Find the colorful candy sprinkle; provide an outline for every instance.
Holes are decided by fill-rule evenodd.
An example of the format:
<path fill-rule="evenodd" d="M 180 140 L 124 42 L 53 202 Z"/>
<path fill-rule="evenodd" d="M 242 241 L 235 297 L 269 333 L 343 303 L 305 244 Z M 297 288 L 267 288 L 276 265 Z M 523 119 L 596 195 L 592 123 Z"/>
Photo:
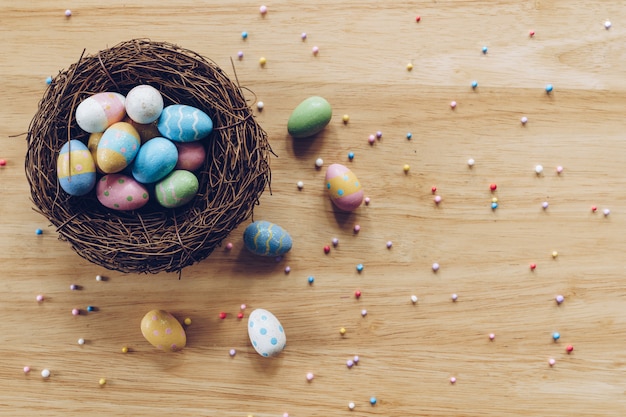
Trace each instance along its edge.
<path fill-rule="evenodd" d="M 436 272 L 439 270 L 440 266 L 439 264 L 435 262 L 435 263 L 432 264 L 432 269 L 435 273 Z"/>
<path fill-rule="evenodd" d="M 528 121 L 528 118 L 526 116 L 522 116 L 524 117 L 521 117 L 520 122 L 523 124 L 521 125 L 525 125 Z"/>
<path fill-rule="evenodd" d="M 562 295 L 558 295 L 555 297 L 555 301 L 558 303 L 556 304 L 560 304 L 564 302 L 564 296 Z"/>
<path fill-rule="evenodd" d="M 370 401 L 370 403 L 372 406 L 376 405 L 377 401 L 376 397 L 371 397 L 369 401 Z"/>
<path fill-rule="evenodd" d="M 543 172 L 543 166 L 541 165 L 536 165 L 535 168 L 535 172 L 538 176 L 539 175 Z"/>
<path fill-rule="evenodd" d="M 260 5 L 259 11 L 261 15 L 265 15 L 267 12 L 268 11 L 267 6 L 263 5 L 261 7 Z"/>
<path fill-rule="evenodd" d="M 560 339 L 560 333 L 558 332 L 554 332 L 552 335 L 552 337 L 555 342 Z"/>
<path fill-rule="evenodd" d="M 313 380 L 314 378 L 314 374 L 310 372 L 306 374 L 306 378 L 309 382 Z"/>
<path fill-rule="evenodd" d="M 349 118 L 350 119 L 348 114 L 344 114 L 342 117 L 342 120 L 344 124 L 347 124 L 349 122 Z"/>
<path fill-rule="evenodd" d="M 315 166 L 319 168 L 323 166 L 324 162 L 322 158 L 317 158 L 315 162 Z"/>
<path fill-rule="evenodd" d="M 415 295 L 411 295 L 411 301 L 414 305 L 415 304 L 418 302 L 418 297 Z"/>
<path fill-rule="evenodd" d="M 29 366 L 24 366 L 23 368 L 23 372 L 26 374 L 30 373 L 31 370 Z"/>
<path fill-rule="evenodd" d="M 41 371 L 41 375 L 43 378 L 47 378 L 50 377 L 51 373 L 50 370 L 46 369 L 44 369 Z"/>
<path fill-rule="evenodd" d="M 66 9 L 64 13 L 65 16 L 69 18 L 70 17 L 72 16 L 72 11 L 70 9 Z"/>
<path fill-rule="evenodd" d="M 319 47 L 318 46 L 314 46 L 312 49 L 312 54 L 314 55 L 318 55 L 319 51 Z"/>
<path fill-rule="evenodd" d="M 566 352 L 569 353 L 573 352 L 574 348 L 573 345 L 567 345 L 566 348 Z"/>
<path fill-rule="evenodd" d="M 471 158 L 469 160 L 468 158 L 467 164 L 470 168 L 474 166 L 475 164 L 475 160 Z"/>
<path fill-rule="evenodd" d="M 554 88 L 552 84 L 547 84 L 545 88 L 546 93 L 548 93 L 548 94 L 552 92 Z"/>
<path fill-rule="evenodd" d="M 313 284 L 315 279 L 314 278 L 313 276 L 309 276 L 308 278 L 308 282 L 311 286 Z"/>
<path fill-rule="evenodd" d="M 554 366 L 556 362 L 555 359 L 551 358 L 550 358 L 548 362 L 550 367 Z"/>
<path fill-rule="evenodd" d="M 453 384 L 455 384 L 457 380 L 455 377 L 451 377 L 450 379 L 450 383 Z"/>
<path fill-rule="evenodd" d="M 42 302 L 44 300 L 44 296 L 40 294 L 41 295 L 37 295 L 36 297 L 36 301 L 38 302 Z"/>
<path fill-rule="evenodd" d="M 102 386 L 106 385 L 107 380 L 104 378 L 100 378 L 99 381 L 99 385 Z"/>
<path fill-rule="evenodd" d="M 474 80 L 475 81 L 472 81 L 471 85 L 472 89 L 476 89 L 478 86 L 478 82 Z"/>
<path fill-rule="evenodd" d="M 84 345 L 85 343 L 85 339 L 83 338 L 79 338 L 77 342 L 79 346 L 80 345 Z"/>

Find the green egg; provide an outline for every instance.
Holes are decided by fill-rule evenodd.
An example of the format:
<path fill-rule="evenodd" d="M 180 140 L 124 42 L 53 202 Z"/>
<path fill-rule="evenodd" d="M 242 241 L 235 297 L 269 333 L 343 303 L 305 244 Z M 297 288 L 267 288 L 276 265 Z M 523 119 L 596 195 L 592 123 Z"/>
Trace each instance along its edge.
<path fill-rule="evenodd" d="M 301 102 L 293 111 L 288 121 L 288 132 L 294 138 L 304 138 L 312 136 L 323 130 L 326 125 L 330 122 L 332 115 L 332 108 L 328 101 L 321 97 L 317 96 L 312 96 Z"/>
<path fill-rule="evenodd" d="M 155 185 L 155 192 L 157 200 L 163 207 L 170 208 L 176 208 L 188 203 L 194 198 L 198 191 L 199 185 L 198 178 L 191 172 L 184 170 L 175 170 Z"/>

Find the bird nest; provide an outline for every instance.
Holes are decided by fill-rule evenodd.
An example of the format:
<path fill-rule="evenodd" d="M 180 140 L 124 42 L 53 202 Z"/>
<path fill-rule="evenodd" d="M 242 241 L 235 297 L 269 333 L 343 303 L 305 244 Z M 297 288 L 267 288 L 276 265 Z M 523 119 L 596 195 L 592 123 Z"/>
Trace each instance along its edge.
<path fill-rule="evenodd" d="M 120 44 L 92 55 L 82 55 L 78 61 L 52 79 L 31 122 L 27 136 L 28 147 L 25 162 L 26 174 L 35 208 L 55 226 L 60 240 L 67 241 L 80 256 L 107 269 L 131 273 L 181 272 L 183 268 L 207 258 L 230 232 L 252 215 L 253 209 L 271 178 L 269 159 L 271 151 L 266 132 L 257 123 L 240 87 L 228 78 L 222 69 L 199 54 L 169 43 L 135 39 Z M 88 134 L 79 128 L 74 117 L 75 109 L 81 101 L 98 92 L 113 91 L 124 95 L 138 84 L 149 84 L 161 92 L 165 104 L 184 104 L 196 107 L 212 117 L 214 128 L 209 138 L 204 140 L 207 158 L 197 174 L 199 181 L 199 192 L 187 205 L 174 209 L 166 209 L 152 202 L 134 212 L 113 211 L 101 205 L 93 191 L 85 196 L 70 196 L 59 186 L 56 163 L 60 148 L 70 139 L 77 139 L 87 144 Z"/>

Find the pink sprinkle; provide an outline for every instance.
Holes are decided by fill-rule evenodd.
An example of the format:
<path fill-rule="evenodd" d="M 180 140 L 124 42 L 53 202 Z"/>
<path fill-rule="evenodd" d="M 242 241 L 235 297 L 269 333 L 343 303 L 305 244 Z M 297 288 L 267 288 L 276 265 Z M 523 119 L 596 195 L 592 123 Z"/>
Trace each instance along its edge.
<path fill-rule="evenodd" d="M 233 246 L 234 245 L 230 242 L 229 241 L 226 245 L 226 250 L 232 250 Z"/>
<path fill-rule="evenodd" d="M 365 309 L 364 308 L 361 312 L 362 317 L 365 317 L 367 314 L 367 310 Z"/>
<path fill-rule="evenodd" d="M 452 101 L 450 104 L 450 107 L 453 109 L 455 109 L 457 105 L 457 102 L 456 101 Z"/>
<path fill-rule="evenodd" d="M 65 13 L 64 13 L 66 17 L 70 17 L 72 15 L 72 11 L 69 9 L 65 10 Z"/>
<path fill-rule="evenodd" d="M 544 210 L 548 208 L 549 204 L 548 202 L 543 202 L 542 205 L 542 207 Z"/>
<path fill-rule="evenodd" d="M 304 41 L 305 39 L 306 41 L 307 35 L 304 31 L 301 35 L 301 39 Z"/>
<path fill-rule="evenodd" d="M 241 59 L 245 56 L 244 55 L 243 51 L 238 51 L 237 55 L 239 59 Z"/>
<path fill-rule="evenodd" d="M 439 204 L 442 200 L 442 197 L 438 195 L 434 197 L 434 200 L 435 204 Z"/>
<path fill-rule="evenodd" d="M 0 159 L 0 166 L 5 166 L 6 164 L 6 160 L 4 159 Z"/>
<path fill-rule="evenodd" d="M 265 15 L 267 12 L 267 6 L 263 5 L 261 7 L 260 5 L 259 11 L 261 15 Z"/>
<path fill-rule="evenodd" d="M 236 350 L 234 349 L 230 349 L 229 354 L 232 357 L 236 355 Z"/>
<path fill-rule="evenodd" d="M 366 197 L 364 200 L 365 204 L 368 205 L 369 205 L 370 201 L 371 201 L 369 197 Z"/>
<path fill-rule="evenodd" d="M 450 379 L 450 383 L 453 384 L 455 384 L 457 380 L 456 379 L 455 377 L 451 377 Z"/>
<path fill-rule="evenodd" d="M 80 311 L 77 309 L 73 309 L 72 311 L 72 315 L 76 316 L 80 314 Z"/>
<path fill-rule="evenodd" d="M 349 369 L 350 368 L 354 365 L 354 361 L 352 360 L 348 360 L 346 361 L 346 365 Z"/>
<path fill-rule="evenodd" d="M 558 303 L 556 304 L 560 304 L 564 302 L 564 296 L 562 295 L 558 295 L 555 297 L 555 301 Z"/>
<path fill-rule="evenodd" d="M 41 295 L 37 295 L 36 298 L 37 302 L 42 302 L 44 300 L 44 296 L 40 294 Z"/>
<path fill-rule="evenodd" d="M 374 144 L 376 139 L 374 135 L 369 135 L 368 140 L 368 141 L 370 144 Z"/>
<path fill-rule="evenodd" d="M 290 266 L 286 266 L 284 270 L 285 274 L 289 274 L 291 270 Z"/>
<path fill-rule="evenodd" d="M 241 310 L 245 310 L 247 307 L 247 305 L 245 304 L 241 304 L 240 308 Z"/>
<path fill-rule="evenodd" d="M 523 116 L 520 120 L 520 122 L 523 124 L 521 125 L 525 125 L 528 121 L 528 118 L 525 116 Z"/>
<path fill-rule="evenodd" d="M 314 374 L 309 372 L 309 373 L 306 374 L 306 378 L 309 382 L 313 380 L 314 378 Z"/>
<path fill-rule="evenodd" d="M 551 358 L 550 358 L 548 362 L 551 367 L 554 366 L 556 362 L 555 359 Z"/>
<path fill-rule="evenodd" d="M 359 233 L 360 229 L 361 229 L 360 225 L 356 224 L 358 225 L 355 225 L 353 229 L 354 231 L 354 233 Z"/>
<path fill-rule="evenodd" d="M 312 51 L 313 55 L 317 55 L 319 52 L 319 47 L 315 46 L 312 49 Z"/>
<path fill-rule="evenodd" d="M 392 246 L 392 241 L 387 241 L 386 246 L 388 247 L 386 248 L 391 248 Z"/>
<path fill-rule="evenodd" d="M 432 269 L 435 273 L 436 272 L 439 270 L 440 266 L 439 264 L 435 262 L 435 263 L 432 264 Z"/>
<path fill-rule="evenodd" d="M 29 366 L 25 366 L 23 369 L 23 372 L 26 374 L 28 374 L 31 370 Z"/>
<path fill-rule="evenodd" d="M 496 339 L 495 338 L 495 334 L 494 333 L 490 333 L 489 335 L 489 339 L 492 340 Z"/>
<path fill-rule="evenodd" d="M 456 294 L 452 294 L 451 297 L 452 301 L 455 302 L 457 301 L 458 297 L 458 295 Z"/>
<path fill-rule="evenodd" d="M 355 355 L 353 359 L 354 363 L 354 364 L 358 364 L 360 359 L 358 355 Z"/>
<path fill-rule="evenodd" d="M 556 171 L 558 174 L 562 173 L 563 169 L 563 167 L 561 166 L 557 166 Z"/>

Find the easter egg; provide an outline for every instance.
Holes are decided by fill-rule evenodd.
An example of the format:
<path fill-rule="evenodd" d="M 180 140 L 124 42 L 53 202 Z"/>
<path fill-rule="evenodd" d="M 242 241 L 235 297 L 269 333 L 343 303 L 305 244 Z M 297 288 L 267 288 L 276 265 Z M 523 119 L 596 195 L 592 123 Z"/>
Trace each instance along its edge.
<path fill-rule="evenodd" d="M 177 142 L 191 142 L 200 140 L 207 137 L 213 131 L 213 123 L 210 117 L 202 111 L 194 107 L 186 105 L 175 104 L 165 107 L 162 112 L 158 124 L 158 130 L 164 137 Z"/>
<path fill-rule="evenodd" d="M 123 121 L 129 123 L 136 129 L 139 134 L 140 138 L 142 144 L 151 139 L 157 137 L 162 136 L 158 130 L 156 122 L 145 124 L 141 124 L 133 121 L 130 117 L 126 116 Z"/>
<path fill-rule="evenodd" d="M 285 229 L 275 224 L 267 221 L 255 221 L 246 227 L 243 238 L 245 247 L 251 252 L 257 255 L 264 256 L 280 256 L 288 252 L 292 246 L 292 239 Z"/>
<path fill-rule="evenodd" d="M 109 174 L 103 176 L 98 182 L 96 186 L 96 195 L 99 202 L 106 207 L 114 210 L 125 211 L 136 210 L 144 206 L 149 200 L 149 194 L 147 189 L 143 185 L 136 181 L 131 177 L 121 174 Z"/>
<path fill-rule="evenodd" d="M 175 169 L 184 169 L 190 171 L 194 171 L 202 167 L 206 158 L 206 151 L 203 144 L 200 142 L 176 143 L 175 144 L 178 150 L 178 160 Z"/>
<path fill-rule="evenodd" d="M 96 166 L 96 171 L 100 173 L 102 173 L 102 172 L 97 165 L 97 146 L 103 134 L 103 132 L 93 132 L 95 133 L 91 133 L 88 140 L 87 147 L 89 150 Z"/>
<path fill-rule="evenodd" d="M 252 345 L 258 354 L 264 357 L 269 357 L 278 355 L 285 347 L 286 343 L 286 334 L 279 320 L 270 312 L 264 309 L 255 309 L 250 314 L 248 320 L 248 334 Z"/>
<path fill-rule="evenodd" d="M 73 196 L 79 196 L 84 195 L 93 189 L 96 179 L 96 173 L 95 164 L 92 156 L 85 144 L 78 140 L 70 140 L 64 144 L 60 150 L 57 160 L 57 176 L 61 187 L 64 191 Z"/>
<path fill-rule="evenodd" d="M 122 122 L 115 123 L 105 130 L 98 143 L 96 153 L 97 157 L 96 162 L 97 166 L 105 173 L 113 173 L 121 171 L 131 163 L 139 150 L 140 144 L 140 138 L 138 133 L 134 127 L 128 123 Z"/>
<path fill-rule="evenodd" d="M 148 124 L 153 122 L 159 118 L 164 106 L 163 98 L 160 92 L 155 88 L 149 85 L 138 85 L 129 91 L 126 96 L 125 107 L 127 115 L 135 122 L 141 124 Z"/>
<path fill-rule="evenodd" d="M 323 130 L 330 121 L 332 116 L 332 109 L 328 101 L 321 97 L 317 96 L 313 96 L 304 100 L 294 109 L 289 118 L 287 126 L 289 134 L 294 138 L 303 138 L 312 136 Z"/>
<path fill-rule="evenodd" d="M 177 148 L 172 141 L 161 137 L 157 137 L 148 141 L 141 146 L 132 164 L 132 175 L 138 182 L 145 183 L 150 183 L 155 182 L 163 178 L 173 170 L 178 160 L 178 152 Z"/>
<path fill-rule="evenodd" d="M 361 184 L 355 174 L 348 168 L 340 164 L 331 164 L 327 169 L 325 177 L 326 187 L 332 201 L 336 207 L 344 211 L 352 211 L 359 207 L 363 201 L 364 193 Z"/>
<path fill-rule="evenodd" d="M 194 198 L 198 191 L 199 185 L 198 178 L 191 172 L 184 170 L 174 170 L 162 180 L 156 183 L 155 188 L 156 199 L 163 207 L 170 208 L 176 208 L 188 203 Z"/>
<path fill-rule="evenodd" d="M 84 100 L 76 107 L 75 114 L 76 121 L 80 128 L 89 133 L 102 132 L 108 127 L 114 123 L 121 121 L 125 116 L 125 97 L 119 93 L 111 92 L 101 92 L 93 95 Z"/>
<path fill-rule="evenodd" d="M 169 312 L 155 309 L 150 311 L 142 318 L 140 326 L 144 338 L 152 345 L 158 349 L 166 351 L 175 351 L 183 349 L 186 344 L 186 334 L 180 322 Z"/>

